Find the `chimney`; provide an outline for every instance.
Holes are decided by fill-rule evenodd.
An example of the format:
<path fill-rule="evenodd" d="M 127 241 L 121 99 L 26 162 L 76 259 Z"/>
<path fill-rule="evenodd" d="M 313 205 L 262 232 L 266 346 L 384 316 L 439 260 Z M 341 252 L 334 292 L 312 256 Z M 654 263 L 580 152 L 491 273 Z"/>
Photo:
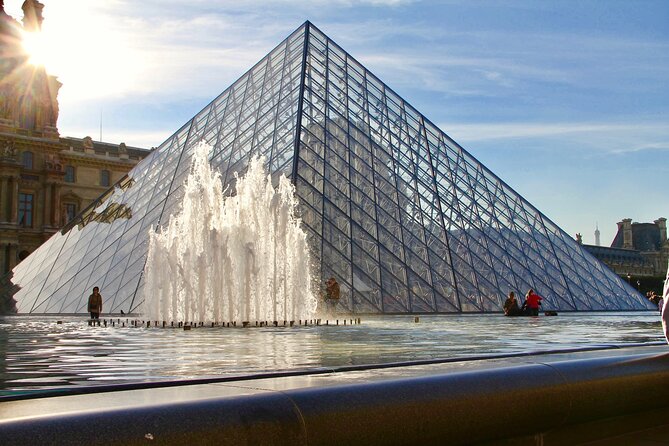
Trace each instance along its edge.
<path fill-rule="evenodd" d="M 654 221 L 654 222 L 658 227 L 660 231 L 660 243 L 663 244 L 667 241 L 667 227 L 666 223 L 667 219 L 663 217 L 658 218 L 660 219 Z"/>
<path fill-rule="evenodd" d="M 622 228 L 623 234 L 623 246 L 621 246 L 625 249 L 633 249 L 632 230 L 632 219 L 628 218 L 618 223 L 618 228 Z"/>

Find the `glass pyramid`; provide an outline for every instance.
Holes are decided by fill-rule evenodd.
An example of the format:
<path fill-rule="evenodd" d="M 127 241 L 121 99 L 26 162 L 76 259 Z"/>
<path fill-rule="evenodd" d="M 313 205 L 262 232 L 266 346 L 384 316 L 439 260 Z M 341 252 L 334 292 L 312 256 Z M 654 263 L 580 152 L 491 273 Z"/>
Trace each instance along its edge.
<path fill-rule="evenodd" d="M 544 297 L 544 310 L 573 311 L 650 309 L 647 300 L 587 252 L 558 227 L 308 21 L 307 21 L 138 165 L 65 228 L 50 239 L 4 278 L 4 294 L 13 296 L 19 313 L 83 313 L 92 286 L 99 286 L 105 299 L 105 312 L 135 312 L 141 302 L 149 230 L 167 222 L 180 203 L 193 149 L 202 139 L 213 147 L 209 158 L 230 189 L 234 190 L 234 171 L 244 172 L 251 155 L 264 154 L 274 179 L 284 172 L 295 183 L 304 226 L 308 233 L 315 261 L 314 278 L 337 277 L 343 293 L 338 311 L 358 313 L 428 313 L 499 312 L 510 289 L 521 295 L 530 287 Z"/>

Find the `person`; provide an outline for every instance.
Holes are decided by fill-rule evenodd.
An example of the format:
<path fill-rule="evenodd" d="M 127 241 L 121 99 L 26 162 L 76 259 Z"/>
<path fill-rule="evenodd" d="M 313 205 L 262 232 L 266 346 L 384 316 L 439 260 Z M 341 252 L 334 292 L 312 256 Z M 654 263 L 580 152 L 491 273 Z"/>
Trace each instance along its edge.
<path fill-rule="evenodd" d="M 659 311 L 662 311 L 663 298 L 654 291 L 650 291 L 647 293 L 647 297 L 651 303 L 652 303 L 657 307 Z"/>
<path fill-rule="evenodd" d="M 99 319 L 100 314 L 102 311 L 102 297 L 99 291 L 99 287 L 95 286 L 93 289 L 93 293 L 89 296 L 88 303 L 88 310 L 93 320 Z"/>
<path fill-rule="evenodd" d="M 667 275 L 664 283 L 663 294 L 663 304 L 661 313 L 661 317 L 663 329 L 667 341 L 669 344 L 669 311 L 668 307 L 669 299 L 669 266 L 668 264 Z"/>
<path fill-rule="evenodd" d="M 507 316 L 517 316 L 521 315 L 521 311 L 518 305 L 518 302 L 513 291 L 510 291 L 509 295 L 504 304 L 504 314 Z"/>
<path fill-rule="evenodd" d="M 340 286 L 335 278 L 331 276 L 326 282 L 326 294 L 325 298 L 326 302 L 329 312 L 334 313 L 336 306 L 339 301 L 340 295 Z"/>
<path fill-rule="evenodd" d="M 526 295 L 526 299 L 525 303 L 527 307 L 528 314 L 532 316 L 539 316 L 539 307 L 543 298 L 534 292 L 531 288 Z"/>

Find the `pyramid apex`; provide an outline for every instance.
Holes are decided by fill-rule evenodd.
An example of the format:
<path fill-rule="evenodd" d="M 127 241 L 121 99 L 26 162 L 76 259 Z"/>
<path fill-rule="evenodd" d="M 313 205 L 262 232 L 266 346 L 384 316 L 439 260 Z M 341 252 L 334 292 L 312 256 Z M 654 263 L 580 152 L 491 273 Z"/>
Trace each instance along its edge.
<path fill-rule="evenodd" d="M 308 20 L 305 20 L 305 21 L 301 26 L 300 28 L 303 28 L 306 35 L 308 35 L 314 26 L 312 22 Z"/>

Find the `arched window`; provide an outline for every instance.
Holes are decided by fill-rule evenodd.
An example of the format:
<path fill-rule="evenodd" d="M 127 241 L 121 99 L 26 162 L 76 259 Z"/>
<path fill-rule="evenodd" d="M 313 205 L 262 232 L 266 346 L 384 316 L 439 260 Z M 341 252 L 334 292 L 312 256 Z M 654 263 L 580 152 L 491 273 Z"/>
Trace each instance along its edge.
<path fill-rule="evenodd" d="M 22 155 L 23 167 L 26 169 L 33 169 L 33 153 L 28 151 L 24 151 Z"/>

